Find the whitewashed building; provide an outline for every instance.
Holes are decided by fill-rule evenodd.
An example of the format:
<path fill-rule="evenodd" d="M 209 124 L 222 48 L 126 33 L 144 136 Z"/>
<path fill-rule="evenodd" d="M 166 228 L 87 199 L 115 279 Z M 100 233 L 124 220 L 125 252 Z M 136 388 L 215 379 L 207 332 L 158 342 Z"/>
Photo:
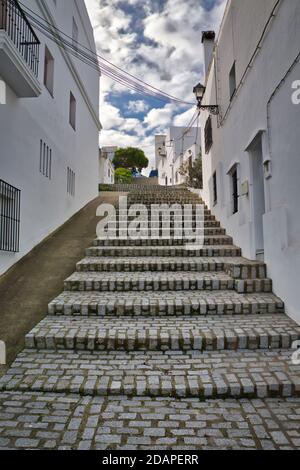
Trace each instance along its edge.
<path fill-rule="evenodd" d="M 203 111 L 201 117 L 203 155 L 204 199 L 238 245 L 242 247 L 244 256 L 254 259 L 265 259 L 270 276 L 274 281 L 274 291 L 285 301 L 288 314 L 300 322 L 299 296 L 300 260 L 300 162 L 299 154 L 300 136 L 300 0 L 229 0 L 218 37 L 214 45 L 214 36 L 210 31 L 203 34 L 206 62 L 206 89 L 202 105 L 219 105 L 219 117 L 211 116 Z"/>
<path fill-rule="evenodd" d="M 181 127 L 172 127 L 167 131 L 166 135 L 155 135 L 155 151 L 156 167 L 158 171 L 158 177 L 159 185 L 170 186 L 179 185 L 185 183 L 186 177 L 180 174 L 180 169 L 183 163 L 188 161 L 192 164 L 200 154 L 201 148 L 200 144 L 201 140 L 201 135 L 200 130 L 195 127 L 188 129 Z"/>
<path fill-rule="evenodd" d="M 88 66 L 44 34 L 29 23 L 28 16 L 36 14 L 39 21 L 51 28 L 56 27 L 70 37 L 74 47 L 79 47 L 76 41 L 95 52 L 95 45 L 91 23 L 83 0 L 24 0 L 23 11 L 18 2 L 0 0 L 0 100 L 0 229 L 0 275 L 4 272 L 97 195 L 98 191 L 98 172 L 99 132 L 101 128 L 99 120 L 99 71 Z"/>
<path fill-rule="evenodd" d="M 99 152 L 99 180 L 100 184 L 115 184 L 115 169 L 113 163 L 115 153 L 118 147 L 108 146 L 106 147 L 102 147 Z"/>

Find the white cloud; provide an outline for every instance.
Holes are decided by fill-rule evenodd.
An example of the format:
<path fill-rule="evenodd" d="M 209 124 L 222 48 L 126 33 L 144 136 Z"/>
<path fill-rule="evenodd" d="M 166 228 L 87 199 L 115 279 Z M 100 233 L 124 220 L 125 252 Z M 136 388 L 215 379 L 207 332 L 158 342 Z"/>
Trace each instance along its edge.
<path fill-rule="evenodd" d="M 139 100 L 135 100 L 137 101 L 129 101 L 128 106 L 128 110 L 133 112 L 134 113 L 143 113 L 149 110 L 149 106 L 145 101 Z"/>
<path fill-rule="evenodd" d="M 157 0 L 127 0 L 127 4 L 136 8 L 135 20 L 122 10 L 122 0 L 85 0 L 94 29 L 96 43 L 99 54 L 123 69 L 167 93 L 189 102 L 194 103 L 193 86 L 203 79 L 203 54 L 201 40 L 201 30 L 217 29 L 222 17 L 226 0 L 216 0 L 216 6 L 208 12 L 203 6 L 203 0 L 166 0 L 158 13 Z M 150 109 L 148 103 L 135 94 L 119 109 L 108 101 L 113 91 L 115 104 L 116 95 L 122 100 L 122 91 L 128 93 L 127 89 L 102 75 L 101 82 L 100 117 L 104 128 L 100 137 L 100 145 L 137 146 L 144 150 L 151 162 L 150 167 L 154 165 L 154 135 L 165 131 L 170 125 L 185 126 L 190 122 L 194 109 L 174 104 L 162 104 L 158 109 Z M 131 116 L 127 118 L 121 115 L 121 108 L 131 112 Z M 146 113 L 143 119 L 136 119 L 137 113 Z M 143 38 L 135 26 L 137 23 L 143 31 Z"/>
<path fill-rule="evenodd" d="M 147 127 L 150 130 L 167 128 L 171 123 L 173 114 L 175 109 L 175 105 L 171 104 L 167 104 L 162 108 L 155 108 L 150 110 L 144 119 L 144 123 Z"/>
<path fill-rule="evenodd" d="M 195 108 L 192 108 L 180 114 L 176 115 L 173 121 L 173 125 L 175 126 L 182 127 L 186 127 L 188 123 L 190 123 L 192 119 L 195 114 Z M 196 124 L 197 123 L 193 124 L 196 125 Z"/>

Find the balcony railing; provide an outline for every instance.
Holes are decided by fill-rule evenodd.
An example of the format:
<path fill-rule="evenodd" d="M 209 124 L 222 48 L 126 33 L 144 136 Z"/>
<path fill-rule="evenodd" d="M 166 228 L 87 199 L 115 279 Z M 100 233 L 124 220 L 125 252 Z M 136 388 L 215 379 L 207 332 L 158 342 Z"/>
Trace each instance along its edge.
<path fill-rule="evenodd" d="M 4 30 L 8 35 L 29 67 L 36 77 L 38 76 L 39 56 L 39 50 L 40 42 L 27 19 L 25 14 L 16 0 L 0 0 L 0 30 Z"/>
<path fill-rule="evenodd" d="M 20 199 L 21 191 L 0 179 L 0 251 L 13 252 L 15 253 L 19 251 L 20 216 Z"/>

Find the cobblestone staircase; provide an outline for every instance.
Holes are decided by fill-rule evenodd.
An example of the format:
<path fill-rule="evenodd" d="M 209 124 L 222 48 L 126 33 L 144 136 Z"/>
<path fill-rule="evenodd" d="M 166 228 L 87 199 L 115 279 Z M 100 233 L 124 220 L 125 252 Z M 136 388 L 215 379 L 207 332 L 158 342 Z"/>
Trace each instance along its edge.
<path fill-rule="evenodd" d="M 26 347 L 0 382 L 2 394 L 6 401 L 11 401 L 21 393 L 35 401 L 62 402 L 99 407 L 97 427 L 84 423 L 94 437 L 101 428 L 103 432 L 96 443 L 83 432 L 80 438 L 68 428 L 68 437 L 62 441 L 67 448 L 77 446 L 79 438 L 82 448 L 99 447 L 161 446 L 194 445 L 198 447 L 217 447 L 216 442 L 212 443 L 193 429 L 188 429 L 187 421 L 200 419 L 199 414 L 206 416 L 205 408 L 239 407 L 246 403 L 250 406 L 258 405 L 257 399 L 271 398 L 271 402 L 261 402 L 264 410 L 271 406 L 274 398 L 282 399 L 283 406 L 296 407 L 299 427 L 300 417 L 300 366 L 292 365 L 292 342 L 300 338 L 300 327 L 285 315 L 283 302 L 272 293 L 272 281 L 268 279 L 265 264 L 242 259 L 241 251 L 205 207 L 205 246 L 201 249 L 185 248 L 182 240 L 153 239 L 125 240 L 95 240 L 93 246 L 87 249 L 87 257 L 78 263 L 76 272 L 66 280 L 64 292 L 50 303 L 48 316 L 26 336 Z M 186 190 L 155 187 L 138 187 L 129 196 L 129 204 L 142 203 L 147 205 L 161 203 L 200 204 L 201 200 Z M 126 405 L 121 427 L 126 428 L 135 419 L 136 423 L 125 437 L 107 425 L 106 432 L 101 427 L 99 414 L 104 400 L 110 399 L 120 409 L 123 400 Z M 185 421 L 184 432 L 176 437 L 173 431 L 166 434 L 167 425 L 159 427 L 161 400 L 166 400 L 164 407 L 169 407 L 168 420 L 172 423 Z M 289 437 L 281 431 L 282 446 L 297 445 L 290 439 L 300 437 L 293 428 L 294 436 Z M 151 413 L 151 425 L 137 415 Z M 46 445 L 49 440 L 35 437 L 36 445 Z M 240 441 L 232 440 L 228 447 L 243 447 Z M 208 436 L 224 438 L 224 433 L 214 435 L 207 429 Z M 276 447 L 276 440 L 265 438 L 267 443 Z M 47 447 L 55 447 L 58 443 L 54 439 Z M 174 228 L 179 220 L 174 215 L 172 222 Z M 192 415 L 179 410 L 192 408 Z M 256 446 L 251 429 L 249 440 Z M 2 434 L 0 421 L 0 448 Z M 113 412 L 111 418 L 116 425 Z"/>

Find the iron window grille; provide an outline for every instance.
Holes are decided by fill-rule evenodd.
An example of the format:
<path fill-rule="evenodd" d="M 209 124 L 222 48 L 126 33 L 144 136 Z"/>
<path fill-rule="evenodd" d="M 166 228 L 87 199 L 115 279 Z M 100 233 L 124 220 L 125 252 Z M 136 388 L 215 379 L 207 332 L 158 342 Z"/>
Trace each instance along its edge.
<path fill-rule="evenodd" d="M 213 204 L 216 205 L 217 203 L 218 198 L 217 189 L 217 178 L 216 171 L 213 175 Z"/>
<path fill-rule="evenodd" d="M 40 173 L 44 176 L 50 180 L 51 180 L 52 176 L 52 150 L 46 143 L 41 140 L 40 141 L 40 152 L 39 169 Z"/>
<path fill-rule="evenodd" d="M 74 171 L 70 168 L 68 166 L 67 171 L 67 193 L 72 196 L 74 197 L 75 195 L 75 180 L 76 176 Z"/>
<path fill-rule="evenodd" d="M 205 127 L 205 149 L 206 155 L 210 150 L 211 148 L 213 143 L 212 128 L 212 122 L 211 117 L 210 115 L 206 122 Z"/>
<path fill-rule="evenodd" d="M 0 179 L 0 251 L 13 252 L 19 252 L 20 219 L 20 201 L 21 191 Z"/>
<path fill-rule="evenodd" d="M 232 172 L 231 176 L 232 180 L 232 196 L 233 210 L 233 214 L 236 214 L 238 211 L 238 183 L 237 168 L 235 168 Z"/>

